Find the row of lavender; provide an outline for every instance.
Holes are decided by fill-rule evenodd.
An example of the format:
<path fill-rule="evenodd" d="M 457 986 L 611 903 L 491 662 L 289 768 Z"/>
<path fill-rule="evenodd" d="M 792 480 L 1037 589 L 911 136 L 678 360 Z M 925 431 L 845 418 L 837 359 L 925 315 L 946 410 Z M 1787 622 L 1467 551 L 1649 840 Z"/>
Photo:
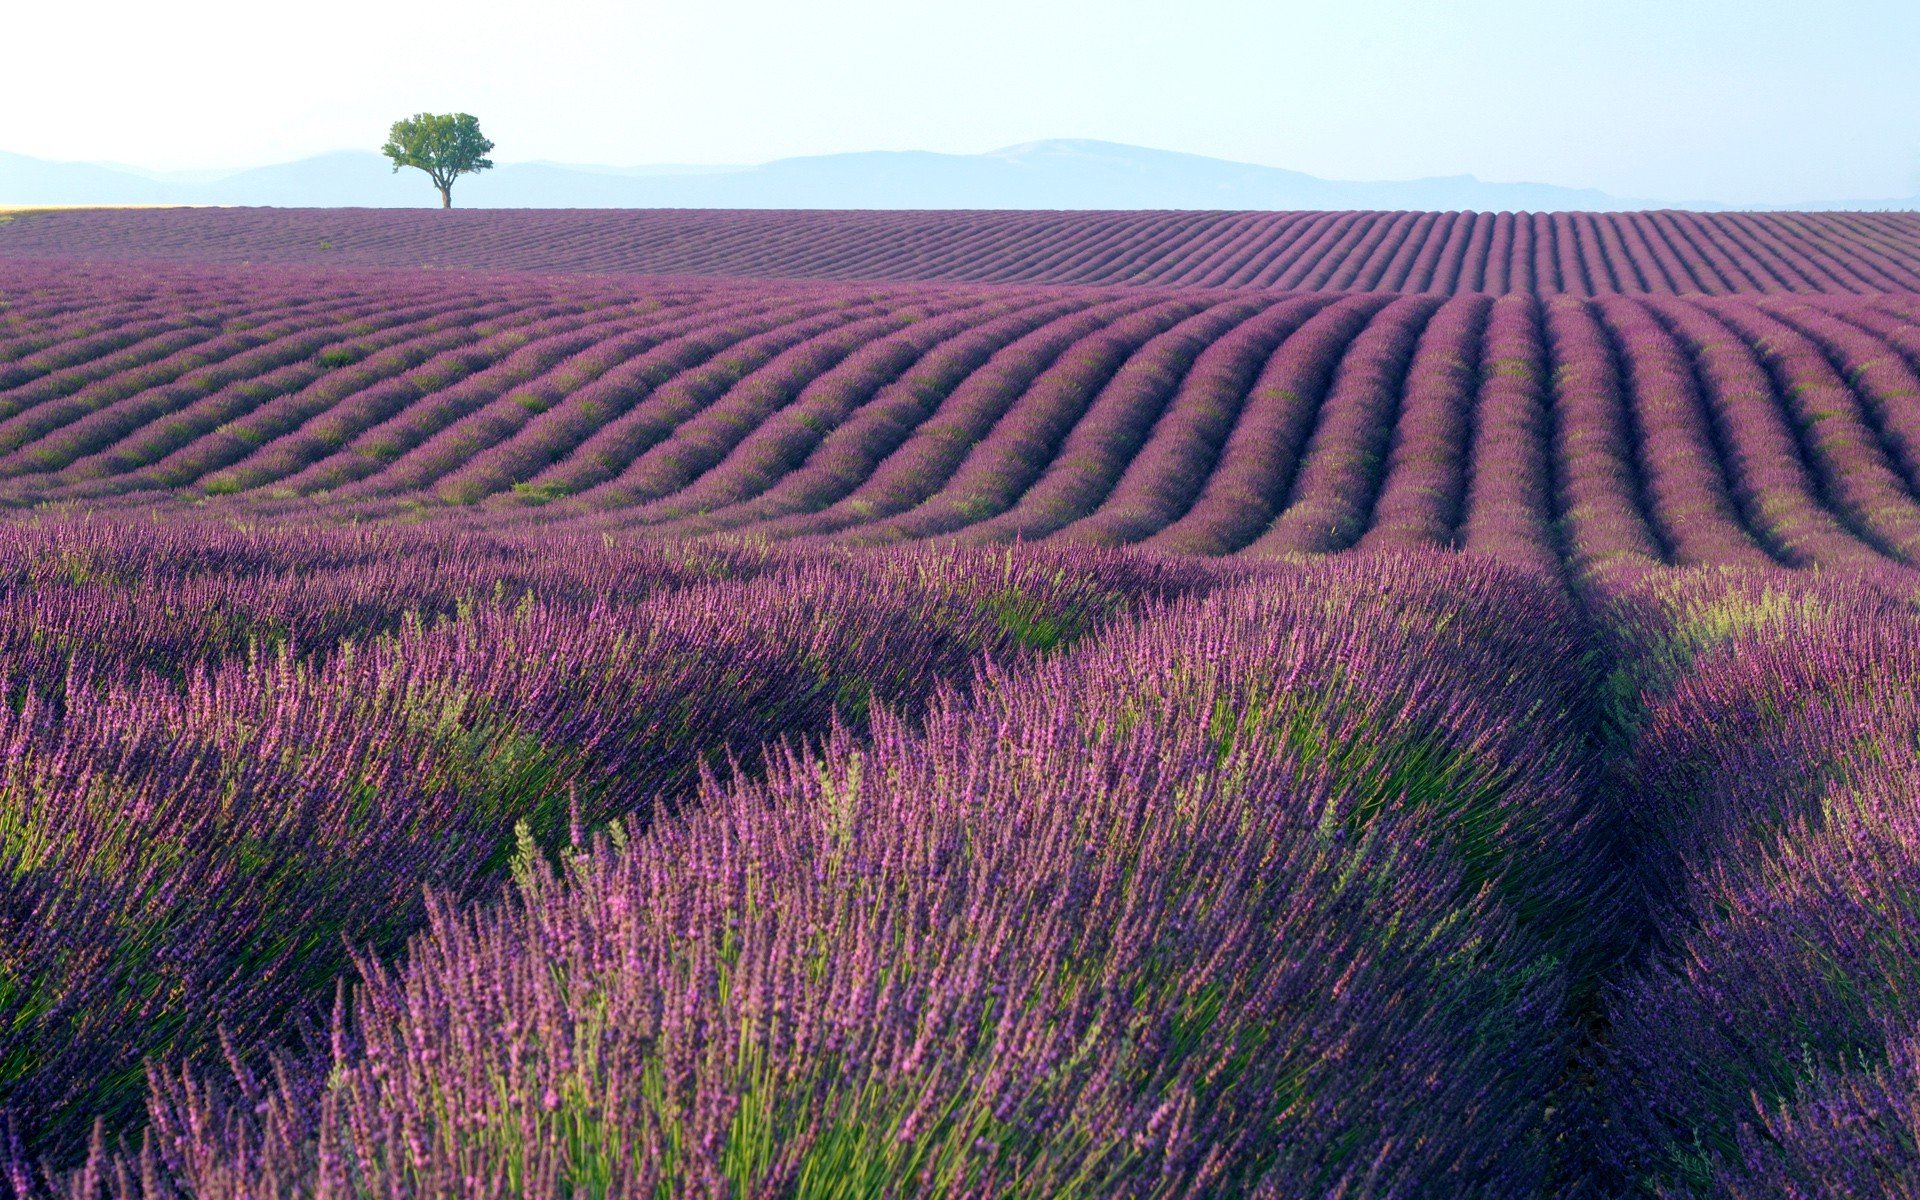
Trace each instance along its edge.
<path fill-rule="evenodd" d="M 902 552 L 859 557 L 615 544 L 596 538 L 485 538 L 441 532 L 107 525 L 86 521 L 8 526 L 0 537 L 0 662 L 8 699 L 0 727 L 0 1105 L 22 1145 L 57 1158 L 80 1151 L 96 1118 L 117 1130 L 136 1127 L 148 1057 L 185 1061 L 229 1038 L 248 1046 L 310 1026 L 355 949 L 389 955 L 424 921 L 423 885 L 451 903 L 492 889 L 521 836 L 548 848 L 617 817 L 638 834 L 691 796 L 703 768 L 724 772 L 780 739 L 861 727 L 876 704 L 912 717 L 940 686 L 965 687 L 985 657 L 1014 665 L 1081 636 L 1133 606 L 1207 583 L 1211 573 L 1104 553 Z"/>
<path fill-rule="evenodd" d="M 1612 561 L 1865 568 L 1920 563 L 1920 344 L 1912 302 L 1340 296 L 1257 297 L 1216 292 L 649 285 L 647 289 L 532 281 L 503 286 L 318 275 L 27 271 L 0 330 L 0 499 L 140 505 L 168 495 L 298 515 L 320 502 L 344 514 L 384 519 L 432 509 L 469 524 L 865 542 L 1041 540 L 1253 557 L 1395 547 L 1472 548 L 1542 567 Z"/>
<path fill-rule="evenodd" d="M 1920 289 L 1920 230 L 1911 214 L 1646 212 L 1529 214 L 1374 212 L 789 212 L 683 211 L 461 212 L 174 209 L 43 213 L 0 225 L 0 255 L 108 260 L 217 262 L 782 278 L 923 280 L 1345 291 L 1518 294 L 1884 293 Z"/>
<path fill-rule="evenodd" d="M 632 693 L 633 644 L 596 658 L 539 601 L 327 654 L 273 694 L 310 734 L 325 685 L 345 671 L 357 719 L 398 689 L 443 705 L 453 676 L 481 721 L 572 752 L 544 786 L 456 787 L 470 808 L 434 830 L 456 832 L 459 863 L 435 875 L 395 848 L 333 842 L 307 892 L 264 891 L 366 949 L 330 1020 L 263 1064 L 241 1033 L 210 1059 L 206 1027 L 153 1046 L 147 1131 L 123 1144 L 97 1137 L 83 1167 L 44 1179 L 46 1190 L 76 1196 L 596 1195 L 1541 1196 L 1566 1183 L 1577 1014 L 1627 929 L 1596 778 L 1598 666 L 1567 596 L 1550 580 L 1460 556 L 1392 555 L 1265 571 L 1249 581 L 1144 557 L 940 557 L 894 553 L 841 568 L 950 618 L 903 647 L 889 620 L 792 565 L 729 559 L 747 583 L 693 584 L 598 621 L 645 622 L 759 595 L 740 641 L 777 626 L 840 691 L 889 664 L 916 663 L 907 681 L 871 684 L 819 744 L 778 747 L 739 777 L 710 776 L 689 802 L 664 806 L 660 765 L 629 784 L 614 749 L 632 730 L 558 728 L 617 708 L 637 724 L 663 700 Z M 335 952 L 258 941 L 242 956 L 201 941 L 141 960 L 148 972 L 180 959 L 287 979 L 273 1003 L 248 983 L 260 1030 L 318 990 Z M 704 716 L 773 666 L 760 667 L 664 704 L 677 714 L 671 747 L 768 738 Z M 396 926 L 418 919 L 393 880 L 436 887 L 423 929 L 394 960 L 352 905 L 371 889 Z M 550 636 L 591 681 L 543 708 L 529 682 Z M 494 903 L 462 907 L 487 864 L 506 862 L 515 880 Z M 833 605 L 858 646 L 772 608 Z M 218 738 L 221 675 L 182 692 Z M 1156 597 L 1136 618 L 1066 644 L 1130 602 Z M 1010 627 L 1059 653 L 1038 659 L 991 635 Z M 685 655 L 719 635 L 686 621 L 671 630 Z M 72 1038 L 44 1048 L 105 1062 L 113 1050 Z M 242 841 L 221 879 L 274 857 Z M 926 641 L 965 632 L 965 653 L 929 654 Z M 788 716 L 782 732 L 821 731 L 817 716 Z M 13 1187 L 42 1191 L 16 1153 Z M 199 897 L 210 920 L 239 899 Z M 156 1014 L 116 1012 L 123 1030 Z"/>
<path fill-rule="evenodd" d="M 1485 556 L 1370 555 L 1258 570 L 1080 551 L 834 553 L 449 532 L 60 523 L 10 527 L 0 549 L 8 696 L 0 807 L 0 1109 L 10 1110 L 12 1188 L 29 1195 L 805 1194 L 1532 1195 L 1572 1189 L 1750 1196 L 1901 1195 L 1920 1186 L 1910 885 L 1920 635 L 1910 578 L 1643 569 L 1617 555 L 1583 577 L 1616 646 L 1602 656 L 1556 584 L 1486 559 L 1524 556 L 1525 539 L 1490 539 Z"/>
<path fill-rule="evenodd" d="M 1605 994 L 1602 1039 L 1593 1055 L 1592 1168 L 1614 1194 L 1816 1198 L 1920 1195 L 1920 1052 L 1920 929 L 1914 920 L 1920 883 L 1920 731 L 1920 625 L 1913 581 L 1883 575 L 1876 581 L 1746 570 L 1678 572 L 1620 572 L 1597 595 L 1621 646 L 1615 699 L 1622 732 L 1620 843 L 1628 889 L 1627 955 Z"/>

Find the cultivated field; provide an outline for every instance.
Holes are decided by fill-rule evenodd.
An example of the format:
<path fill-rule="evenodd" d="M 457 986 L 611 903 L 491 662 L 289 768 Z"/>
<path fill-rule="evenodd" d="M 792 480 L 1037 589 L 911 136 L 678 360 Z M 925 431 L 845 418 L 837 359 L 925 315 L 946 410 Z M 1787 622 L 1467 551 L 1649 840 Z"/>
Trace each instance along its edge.
<path fill-rule="evenodd" d="M 152 212 L 36 213 L 0 234 L 0 1187 L 23 1197 L 1878 1197 L 1920 1193 L 1920 223 L 1905 215 Z"/>
<path fill-rule="evenodd" d="M 1586 213 L 1234 212 L 484 211 L 206 209 L 132 209 L 44 214 L 0 230 L 0 256 L 157 261 L 828 279 L 1256 288 L 1270 290 L 1611 294 L 1874 293 L 1920 288 L 1920 217 L 1912 213 Z"/>
<path fill-rule="evenodd" d="M 0 352 L 0 503 L 245 502 L 246 511 L 452 518 L 458 522 L 889 543 L 933 537 L 1119 545 L 1182 553 L 1274 555 L 1388 548 L 1458 548 L 1550 569 L 1628 557 L 1648 563 L 1874 567 L 1920 562 L 1920 296 L 1723 298 L 1422 295 L 570 279 L 274 270 L 11 265 Z"/>

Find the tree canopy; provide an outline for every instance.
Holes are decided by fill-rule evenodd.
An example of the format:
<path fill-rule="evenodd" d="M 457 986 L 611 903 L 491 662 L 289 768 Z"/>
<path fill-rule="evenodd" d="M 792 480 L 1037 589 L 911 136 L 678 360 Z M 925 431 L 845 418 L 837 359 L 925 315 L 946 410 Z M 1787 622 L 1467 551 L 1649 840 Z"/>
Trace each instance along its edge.
<path fill-rule="evenodd" d="M 486 156 L 495 146 L 481 133 L 477 118 L 467 113 L 442 114 L 421 113 L 393 123 L 382 151 L 392 162 L 396 173 L 403 167 L 417 168 L 427 173 L 439 191 L 444 208 L 451 208 L 451 186 L 459 175 L 490 169 L 494 164 Z"/>

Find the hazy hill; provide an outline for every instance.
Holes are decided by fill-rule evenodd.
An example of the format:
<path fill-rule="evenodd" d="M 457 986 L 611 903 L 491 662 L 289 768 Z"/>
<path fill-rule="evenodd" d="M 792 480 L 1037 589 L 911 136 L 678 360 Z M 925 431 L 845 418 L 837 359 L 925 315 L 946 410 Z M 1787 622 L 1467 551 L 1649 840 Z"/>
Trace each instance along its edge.
<path fill-rule="evenodd" d="M 538 162 L 507 164 L 458 184 L 455 203 L 467 207 L 618 207 L 936 209 L 1351 209 L 1599 210 L 1650 207 L 1650 201 L 1618 199 L 1599 191 L 1530 183 L 1490 183 L 1469 175 L 1395 182 L 1334 181 L 1272 167 L 1097 141 L 1053 140 L 970 156 L 921 152 L 869 152 L 784 159 L 756 166 L 615 168 Z M 101 164 L 55 162 L 0 152 L 0 204 L 191 204 L 326 207 L 424 207 L 437 203 L 432 189 L 418 172 L 393 173 L 377 152 L 343 151 L 303 160 L 239 171 L 216 178 L 150 172 Z"/>

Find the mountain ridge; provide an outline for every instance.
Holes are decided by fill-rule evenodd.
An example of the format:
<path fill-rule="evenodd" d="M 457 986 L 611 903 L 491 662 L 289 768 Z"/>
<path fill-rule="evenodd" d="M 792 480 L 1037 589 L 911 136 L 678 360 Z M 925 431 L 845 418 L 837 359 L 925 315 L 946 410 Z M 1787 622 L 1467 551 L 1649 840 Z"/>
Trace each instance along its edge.
<path fill-rule="evenodd" d="M 917 151 L 869 151 L 788 158 L 747 166 L 670 165 L 626 167 L 537 161 L 510 163 L 460 181 L 454 195 L 461 207 L 973 209 L 1352 209 L 1521 211 L 1601 211 L 1658 206 L 1649 201 L 1617 198 L 1597 189 L 1484 181 L 1470 175 L 1378 182 L 1330 180 L 1281 168 L 1087 139 L 1051 139 L 967 155 Z M 62 162 L 0 152 L 0 205 L 159 204 L 305 207 L 432 207 L 433 189 L 407 171 L 396 175 L 378 153 L 342 150 L 290 162 L 225 172 L 162 172 L 102 163 Z"/>

